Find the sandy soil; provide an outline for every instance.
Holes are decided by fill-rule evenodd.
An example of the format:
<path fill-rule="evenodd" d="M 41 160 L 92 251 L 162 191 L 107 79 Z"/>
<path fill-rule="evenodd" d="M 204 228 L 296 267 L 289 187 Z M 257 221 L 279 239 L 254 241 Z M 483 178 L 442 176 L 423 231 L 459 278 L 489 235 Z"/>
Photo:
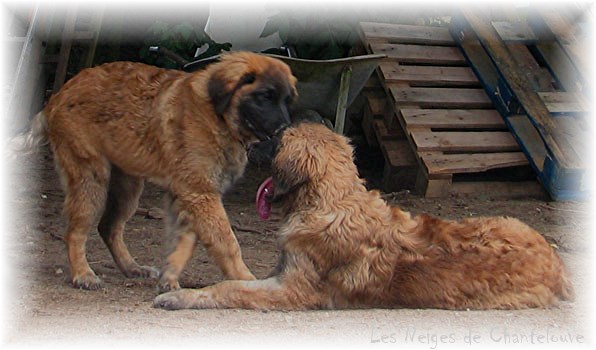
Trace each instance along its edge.
<path fill-rule="evenodd" d="M 427 212 L 440 217 L 457 219 L 468 216 L 505 215 L 517 217 L 539 230 L 559 251 L 570 271 L 578 294 L 576 300 L 548 310 L 495 311 L 393 310 L 364 310 L 293 312 L 260 312 L 240 310 L 189 310 L 170 312 L 151 308 L 152 300 L 156 295 L 155 280 L 127 279 L 119 272 L 97 233 L 90 233 L 87 250 L 92 267 L 104 281 L 105 289 L 93 292 L 73 289 L 68 282 L 69 270 L 62 238 L 64 222 L 60 214 L 63 195 L 49 155 L 45 152 L 13 162 L 9 167 L 12 177 L 7 184 L 12 195 L 8 197 L 7 207 L 12 209 L 3 255 L 11 267 L 11 279 L 5 290 L 7 304 L 4 345 L 104 346 L 109 345 L 186 345 L 195 347 L 240 345 L 253 347 L 302 345 L 356 347 L 384 347 L 409 346 L 431 349 L 462 345 L 557 344 L 564 340 L 575 343 L 595 341 L 589 329 L 590 315 L 588 296 L 591 257 L 585 238 L 590 232 L 590 212 L 587 203 L 552 202 L 536 199 L 512 200 L 454 197 L 430 200 L 403 193 L 388 196 L 389 201 L 415 213 Z M 225 205 L 238 237 L 247 264 L 257 277 L 264 277 L 275 263 L 278 254 L 275 232 L 280 223 L 277 216 L 266 222 L 259 221 L 254 210 L 254 194 L 268 171 L 251 166 L 242 180 L 225 196 Z M 138 213 L 128 225 L 127 241 L 131 252 L 141 264 L 161 266 L 165 252 L 165 240 L 160 212 L 162 190 L 147 184 Z M 181 278 L 181 285 L 188 287 L 200 287 L 220 281 L 222 277 L 217 267 L 211 263 L 203 248 L 199 246 Z"/>

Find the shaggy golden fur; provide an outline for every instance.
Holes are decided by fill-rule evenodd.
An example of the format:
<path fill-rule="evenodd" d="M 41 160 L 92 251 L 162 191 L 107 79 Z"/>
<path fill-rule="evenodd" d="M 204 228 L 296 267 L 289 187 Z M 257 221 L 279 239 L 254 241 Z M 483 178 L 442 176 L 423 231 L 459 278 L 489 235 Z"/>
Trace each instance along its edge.
<path fill-rule="evenodd" d="M 66 191 L 64 210 L 68 223 L 65 239 L 74 287 L 97 289 L 102 283 L 87 263 L 85 248 L 87 234 L 100 216 L 98 230 L 121 271 L 128 277 L 157 276 L 158 271 L 151 267 L 139 266 L 130 254 L 123 240 L 124 225 L 136 209 L 145 178 L 164 187 L 170 192 L 169 208 L 172 213 L 172 229 L 177 234 L 173 250 L 161 272 L 159 285 L 162 290 L 179 289 L 178 277 L 193 251 L 197 240 L 201 241 L 227 278 L 250 280 L 255 278 L 243 262 L 240 250 L 221 201 L 221 194 L 242 175 L 247 162 L 246 147 L 259 139 L 267 139 L 289 124 L 288 104 L 296 97 L 295 85 L 296 81 L 287 65 L 277 60 L 256 54 L 239 52 L 226 55 L 220 61 L 194 74 L 128 62 L 115 62 L 84 70 L 65 84 L 61 91 L 52 97 L 42 113 L 35 118 L 30 135 L 32 139 L 46 132 Z"/>
<path fill-rule="evenodd" d="M 169 309 L 196 308 L 237 308 L 293 310 L 314 309 L 368 308 L 510 309 L 552 306 L 560 299 L 570 299 L 573 291 L 560 258 L 541 235 L 516 219 L 500 217 L 467 219 L 458 222 L 442 220 L 425 215 L 414 217 L 398 208 L 388 206 L 377 191 L 367 191 L 358 176 L 347 139 L 328 130 L 324 126 L 305 123 L 285 131 L 273 167 L 275 190 L 274 200 L 283 203 L 285 222 L 280 231 L 282 254 L 277 268 L 269 279 L 254 281 L 227 281 L 199 290 L 184 289 L 160 295 L 154 301 L 154 306 Z"/>

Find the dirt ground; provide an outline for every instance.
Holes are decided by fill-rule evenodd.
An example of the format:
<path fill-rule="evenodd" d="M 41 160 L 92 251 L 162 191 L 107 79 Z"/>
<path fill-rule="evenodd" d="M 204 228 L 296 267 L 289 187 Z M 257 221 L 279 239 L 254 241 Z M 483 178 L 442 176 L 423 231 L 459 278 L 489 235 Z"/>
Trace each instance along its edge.
<path fill-rule="evenodd" d="M 11 277 L 5 288 L 6 309 L 3 341 L 5 345 L 52 345 L 65 346 L 148 345 L 229 346 L 238 344 L 249 347 L 302 345 L 356 347 L 390 347 L 403 346 L 432 349 L 469 345 L 556 345 L 565 340 L 577 343 L 594 342 L 590 326 L 591 305 L 588 301 L 588 290 L 591 285 L 591 256 L 586 239 L 590 234 L 590 209 L 587 203 L 551 202 L 540 199 L 507 200 L 486 198 L 452 197 L 441 199 L 424 199 L 405 192 L 387 196 L 389 201 L 415 213 L 425 212 L 444 218 L 456 219 L 470 216 L 505 215 L 519 218 L 540 231 L 558 250 L 570 270 L 577 293 L 576 300 L 548 310 L 492 311 L 396 310 L 362 310 L 295 312 L 261 312 L 241 310 L 187 310 L 171 312 L 151 308 L 156 293 L 156 280 L 127 279 L 120 273 L 97 233 L 90 233 L 87 249 L 91 266 L 102 279 L 106 287 L 98 291 L 76 290 L 69 285 L 69 270 L 62 236 L 64 221 L 60 214 L 63 195 L 50 157 L 47 152 L 19 159 L 9 164 L 7 208 L 12 210 L 2 254 L 10 266 Z M 225 197 L 225 206 L 238 237 L 246 263 L 257 277 L 263 278 L 275 264 L 278 253 L 275 234 L 280 222 L 275 213 L 271 221 L 263 222 L 257 218 L 254 208 L 254 195 L 261 181 L 268 176 L 267 170 L 250 165 L 245 176 Z M 160 267 L 164 259 L 165 238 L 160 210 L 163 191 L 147 184 L 138 212 L 128 224 L 126 239 L 132 254 L 140 264 Z M 181 278 L 181 286 L 201 287 L 220 281 L 223 275 L 199 246 Z"/>

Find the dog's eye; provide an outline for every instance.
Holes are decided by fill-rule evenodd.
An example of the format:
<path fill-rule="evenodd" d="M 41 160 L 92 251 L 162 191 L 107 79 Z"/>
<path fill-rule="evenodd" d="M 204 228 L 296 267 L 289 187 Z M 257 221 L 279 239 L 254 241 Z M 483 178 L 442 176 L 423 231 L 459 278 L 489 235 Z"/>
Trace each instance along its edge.
<path fill-rule="evenodd" d="M 273 101 L 276 99 L 276 95 L 275 91 L 271 89 L 267 89 L 267 90 L 262 91 L 257 94 L 257 98 L 261 101 L 264 102 Z"/>

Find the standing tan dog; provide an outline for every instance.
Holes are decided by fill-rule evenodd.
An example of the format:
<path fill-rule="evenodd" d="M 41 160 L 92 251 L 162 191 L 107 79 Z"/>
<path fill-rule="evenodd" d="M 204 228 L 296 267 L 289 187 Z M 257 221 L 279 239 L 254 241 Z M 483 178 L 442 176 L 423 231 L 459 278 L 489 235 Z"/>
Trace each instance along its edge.
<path fill-rule="evenodd" d="M 540 234 L 516 219 L 499 217 L 466 219 L 458 222 L 442 220 L 425 215 L 414 217 L 396 207 L 389 207 L 376 191 L 367 191 L 358 175 L 347 139 L 330 131 L 321 125 L 303 124 L 284 132 L 273 166 L 273 179 L 260 189 L 269 192 L 269 201 L 282 203 L 285 223 L 280 230 L 282 253 L 278 266 L 269 279 L 255 281 L 227 281 L 199 290 L 184 289 L 160 295 L 154 301 L 154 306 L 169 309 L 198 308 L 234 308 L 300 310 L 306 309 L 379 308 L 509 309 L 552 306 L 560 299 L 570 299 L 573 291 L 560 258 Z M 259 209 L 265 215 L 269 207 L 260 202 Z"/>
<path fill-rule="evenodd" d="M 219 62 L 193 74 L 129 62 L 115 62 L 84 70 L 65 84 L 61 91 L 52 97 L 42 113 L 35 117 L 29 137 L 29 143 L 47 134 L 66 193 L 64 212 L 69 222 L 65 236 L 74 287 L 97 290 L 101 282 L 90 267 L 86 259 L 85 244 L 88 233 L 103 211 L 98 228 L 117 265 L 127 277 L 157 276 L 157 269 L 138 265 L 130 254 L 123 240 L 124 225 L 136 209 L 145 178 L 164 187 L 171 193 L 170 209 L 174 217 L 172 229 L 176 231 L 175 247 L 161 273 L 159 285 L 162 290 L 179 289 L 178 278 L 185 264 L 191 256 L 197 240 L 201 241 L 227 278 L 249 280 L 255 279 L 242 260 L 239 247 L 221 202 L 221 194 L 243 174 L 247 161 L 246 148 L 255 141 L 268 139 L 290 123 L 288 105 L 296 98 L 295 80 L 288 66 L 278 60 L 255 54 L 238 52 L 226 55 Z"/>

